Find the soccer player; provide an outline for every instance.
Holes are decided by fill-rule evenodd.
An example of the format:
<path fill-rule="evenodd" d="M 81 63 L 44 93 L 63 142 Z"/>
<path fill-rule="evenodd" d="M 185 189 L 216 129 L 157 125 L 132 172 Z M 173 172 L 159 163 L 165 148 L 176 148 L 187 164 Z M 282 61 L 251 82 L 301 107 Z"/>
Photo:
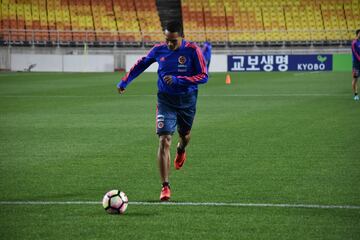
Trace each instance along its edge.
<path fill-rule="evenodd" d="M 119 94 L 123 94 L 128 84 L 152 64 L 156 61 L 159 65 L 157 86 L 158 84 L 157 103 L 156 126 L 156 131 L 159 137 L 158 160 L 162 185 L 160 196 L 160 201 L 165 201 L 169 200 L 171 195 L 169 182 L 170 160 L 170 148 L 173 135 L 177 127 L 179 138 L 177 145 L 177 153 L 174 162 L 175 169 L 179 170 L 183 165 L 186 159 L 186 154 L 185 149 L 190 140 L 190 134 L 196 110 L 196 106 L 198 91 L 198 84 L 206 83 L 208 79 L 206 64 L 200 48 L 195 44 L 184 39 L 182 28 L 179 22 L 169 22 L 166 26 L 164 33 L 166 42 L 156 45 L 143 57 L 135 64 L 117 86 Z"/>
<path fill-rule="evenodd" d="M 206 41 L 203 46 L 202 50 L 205 60 L 205 61 L 207 65 L 207 69 L 209 70 L 209 67 L 211 58 L 211 54 L 212 46 L 210 42 Z"/>
<path fill-rule="evenodd" d="M 356 30 L 356 36 L 357 38 L 353 40 L 352 45 L 352 51 L 353 65 L 353 69 L 352 73 L 353 77 L 352 84 L 352 88 L 354 95 L 354 99 L 355 101 L 359 101 L 358 89 L 357 84 L 359 76 L 360 68 L 360 29 Z"/>

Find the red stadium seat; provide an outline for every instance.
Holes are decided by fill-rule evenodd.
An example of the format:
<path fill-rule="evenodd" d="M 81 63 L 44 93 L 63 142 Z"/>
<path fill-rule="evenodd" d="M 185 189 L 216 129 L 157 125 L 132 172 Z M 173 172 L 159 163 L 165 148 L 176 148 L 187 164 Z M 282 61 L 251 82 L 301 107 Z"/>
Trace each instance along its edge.
<path fill-rule="evenodd" d="M 189 40 L 201 42 L 207 40 L 222 42 L 227 41 L 318 41 L 344 41 L 352 39 L 355 31 L 360 26 L 360 5 L 358 0 L 276 0 L 272 1 L 256 0 L 181 0 L 181 8 L 185 35 Z M 0 28 L 5 29 L 13 29 L 12 33 L 3 33 L 1 38 L 10 38 L 14 41 L 59 41 L 103 41 L 110 42 L 125 41 L 140 41 L 153 42 L 162 41 L 161 25 L 156 5 L 156 0 L 75 0 L 71 1 L 67 0 L 6 0 L 1 3 Z"/>

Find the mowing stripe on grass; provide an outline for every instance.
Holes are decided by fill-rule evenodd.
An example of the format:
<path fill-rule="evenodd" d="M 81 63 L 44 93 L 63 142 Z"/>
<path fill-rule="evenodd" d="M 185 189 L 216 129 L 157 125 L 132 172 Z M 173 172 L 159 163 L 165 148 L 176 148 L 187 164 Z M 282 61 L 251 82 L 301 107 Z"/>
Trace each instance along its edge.
<path fill-rule="evenodd" d="M 235 207 L 259 207 L 282 208 L 301 208 L 324 209 L 360 209 L 360 206 L 352 205 L 330 205 L 308 204 L 283 204 L 261 203 L 232 203 L 210 202 L 129 202 L 130 205 L 139 205 L 162 206 L 200 206 Z M 92 201 L 0 201 L 0 205 L 100 205 L 102 202 Z"/>

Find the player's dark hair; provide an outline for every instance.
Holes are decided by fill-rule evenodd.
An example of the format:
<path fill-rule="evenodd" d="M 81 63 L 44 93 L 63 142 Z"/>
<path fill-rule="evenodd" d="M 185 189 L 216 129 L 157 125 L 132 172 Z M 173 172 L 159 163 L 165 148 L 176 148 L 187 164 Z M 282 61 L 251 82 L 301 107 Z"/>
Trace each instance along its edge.
<path fill-rule="evenodd" d="M 175 33 L 175 32 L 179 33 L 180 36 L 183 36 L 183 31 L 182 24 L 180 22 L 176 21 L 170 21 L 166 23 L 165 30 L 170 31 L 168 32 Z"/>
<path fill-rule="evenodd" d="M 357 29 L 356 31 L 356 35 L 358 35 L 360 31 L 360 29 Z"/>

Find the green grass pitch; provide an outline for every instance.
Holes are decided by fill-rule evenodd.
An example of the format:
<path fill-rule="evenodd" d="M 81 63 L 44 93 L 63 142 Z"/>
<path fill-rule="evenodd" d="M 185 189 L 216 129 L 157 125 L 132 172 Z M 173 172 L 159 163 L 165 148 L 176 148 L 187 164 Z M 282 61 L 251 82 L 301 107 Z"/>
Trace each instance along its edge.
<path fill-rule="evenodd" d="M 156 74 L 144 73 L 129 86 L 125 95 L 118 96 L 115 86 L 122 75 L 117 73 L 66 74 L 62 73 L 1 73 L 0 78 L 0 177 L 0 233 L 2 239 L 265 239 L 360 239 L 360 209 L 334 209 L 261 207 L 130 205 L 124 216 L 107 215 L 100 205 L 9 205 L 2 202 L 36 201 L 101 201 L 106 191 L 117 188 L 124 191 L 132 202 L 157 202 L 159 197 L 160 185 L 156 156 L 158 141 L 155 131 L 156 87 Z M 360 206 L 360 103 L 353 101 L 351 91 L 351 73 L 231 73 L 232 85 L 225 85 L 225 73 L 212 73 L 208 84 L 200 86 L 197 113 L 188 150 L 188 160 L 181 171 L 171 170 L 172 202 L 197 202 L 344 205 Z M 177 136 L 173 137 L 172 157 L 174 157 Z"/>

